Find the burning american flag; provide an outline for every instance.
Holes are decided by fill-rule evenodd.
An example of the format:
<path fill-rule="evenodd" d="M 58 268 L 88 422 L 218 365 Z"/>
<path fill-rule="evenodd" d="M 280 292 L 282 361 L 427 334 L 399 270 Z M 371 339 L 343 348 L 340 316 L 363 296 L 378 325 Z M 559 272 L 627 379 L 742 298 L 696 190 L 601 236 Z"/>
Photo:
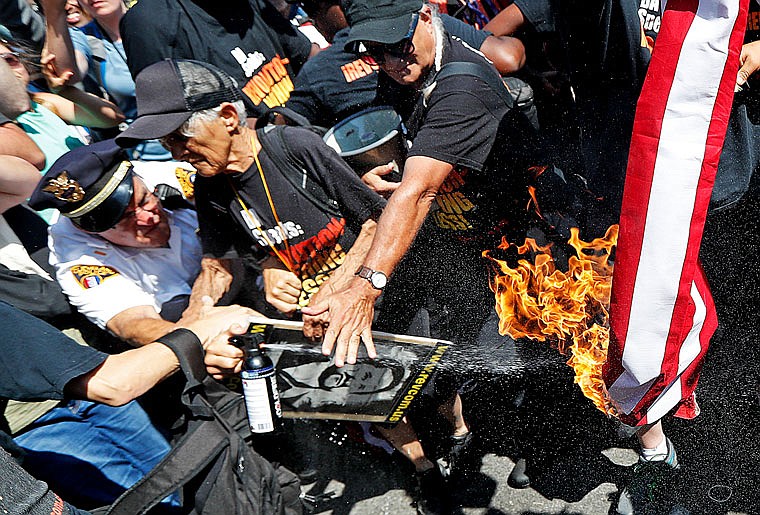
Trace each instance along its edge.
<path fill-rule="evenodd" d="M 531 240 L 516 249 L 535 263 L 523 258 L 514 268 L 488 251 L 483 253 L 499 267 L 492 281 L 501 334 L 549 342 L 570 357 L 568 362 L 583 393 L 601 410 L 631 425 L 654 423 L 675 408 L 675 415 L 692 419 L 699 411 L 693 395 L 709 341 L 717 326 L 715 307 L 698 258 L 705 220 L 730 113 L 749 0 L 669 0 L 637 108 L 629 156 L 620 226 L 613 226 L 604 237 L 585 244 L 574 231 L 570 243 L 578 255 L 570 259 L 567 273 L 556 269 L 550 247 L 541 247 Z M 617 244 L 614 271 L 607 259 Z M 499 248 L 511 248 L 505 240 Z"/>
<path fill-rule="evenodd" d="M 620 418 L 631 426 L 655 422 L 675 408 L 675 415 L 690 419 L 699 413 L 693 395 L 709 341 L 718 324 L 715 309 L 698 256 L 712 188 L 730 114 L 749 0 L 669 0 L 637 107 L 628 163 L 613 280 L 610 313 L 610 341 L 603 379 Z"/>

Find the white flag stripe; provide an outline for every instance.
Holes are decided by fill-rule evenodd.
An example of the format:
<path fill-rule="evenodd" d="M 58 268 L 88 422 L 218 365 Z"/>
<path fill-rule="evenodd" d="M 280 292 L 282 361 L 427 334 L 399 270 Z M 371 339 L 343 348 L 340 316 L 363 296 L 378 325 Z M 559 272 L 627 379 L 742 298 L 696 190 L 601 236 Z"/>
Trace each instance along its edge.
<path fill-rule="evenodd" d="M 695 304 L 694 323 L 679 352 L 679 359 L 678 380 L 674 381 L 652 404 L 648 410 L 647 418 L 654 421 L 658 420 L 667 414 L 683 397 L 681 385 L 681 376 L 689 365 L 696 359 L 700 352 L 702 347 L 700 336 L 706 317 L 707 311 L 706 303 L 700 294 L 695 283 L 692 282 L 691 297 Z"/>
<path fill-rule="evenodd" d="M 622 360 L 625 371 L 608 389 L 623 413 L 630 413 L 647 392 L 653 380 L 660 375 L 680 282 L 689 239 L 697 186 L 701 173 L 706 141 L 722 74 L 712 72 L 725 69 L 729 42 L 739 8 L 738 3 L 728 6 L 702 1 L 684 42 L 664 115 L 651 190 L 625 345 Z M 691 361 L 678 364 L 679 371 L 685 369 Z M 684 358 L 694 359 L 694 352 L 687 352 Z M 672 402 L 668 410 L 680 401 L 680 397 Z"/>

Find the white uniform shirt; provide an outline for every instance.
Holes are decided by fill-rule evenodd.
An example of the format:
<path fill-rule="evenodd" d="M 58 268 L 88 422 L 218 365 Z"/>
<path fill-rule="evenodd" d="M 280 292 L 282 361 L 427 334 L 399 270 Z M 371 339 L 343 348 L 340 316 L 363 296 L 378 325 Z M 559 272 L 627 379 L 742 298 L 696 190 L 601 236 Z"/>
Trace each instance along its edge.
<path fill-rule="evenodd" d="M 199 273 L 202 254 L 200 240 L 196 232 L 198 225 L 196 212 L 189 209 L 182 209 L 172 212 L 168 211 L 171 234 L 168 248 L 133 248 L 114 245 L 101 237 L 78 230 L 67 217 L 61 217 L 49 230 L 50 264 L 55 267 L 57 279 L 72 305 L 93 322 L 103 329 L 112 317 L 127 309 L 138 306 L 152 306 L 159 314 L 163 304 L 179 295 L 189 295 L 193 284 Z M 150 190 L 154 186 L 145 181 Z"/>

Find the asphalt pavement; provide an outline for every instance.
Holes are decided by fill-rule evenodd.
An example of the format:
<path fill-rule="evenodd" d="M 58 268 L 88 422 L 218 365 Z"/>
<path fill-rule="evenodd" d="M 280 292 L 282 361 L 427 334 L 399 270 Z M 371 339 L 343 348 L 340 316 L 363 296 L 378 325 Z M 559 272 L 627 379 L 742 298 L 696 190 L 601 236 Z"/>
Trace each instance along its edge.
<path fill-rule="evenodd" d="M 610 513 L 621 487 L 627 481 L 636 458 L 635 439 L 622 434 L 617 424 L 592 407 L 572 383 L 572 373 L 552 351 L 543 350 L 526 358 L 525 363 L 540 363 L 525 375 L 497 368 L 490 374 L 486 365 L 477 388 L 464 396 L 467 417 L 477 434 L 472 474 L 452 480 L 450 487 L 456 513 L 469 515 L 532 514 L 599 515 Z M 664 419 L 666 432 L 676 446 L 682 467 L 672 506 L 655 508 L 654 514 L 760 514 L 760 491 L 756 486 L 760 461 L 758 365 L 760 335 L 756 304 L 760 294 L 759 199 L 749 198 L 727 210 L 709 214 L 701 255 L 718 306 L 720 327 L 711 344 L 696 394 L 703 413 L 692 421 Z M 414 515 L 412 469 L 399 454 L 391 455 L 364 442 L 358 425 L 318 421 L 300 434 L 310 434 L 302 449 L 318 473 L 316 481 L 303 487 L 313 501 L 313 513 Z M 428 454 L 435 456 L 442 452 L 444 423 L 430 412 L 418 428 Z M 529 456 L 530 487 L 519 491 L 507 486 L 507 478 L 519 454 Z M 490 363 L 498 363 L 498 350 L 488 352 Z"/>

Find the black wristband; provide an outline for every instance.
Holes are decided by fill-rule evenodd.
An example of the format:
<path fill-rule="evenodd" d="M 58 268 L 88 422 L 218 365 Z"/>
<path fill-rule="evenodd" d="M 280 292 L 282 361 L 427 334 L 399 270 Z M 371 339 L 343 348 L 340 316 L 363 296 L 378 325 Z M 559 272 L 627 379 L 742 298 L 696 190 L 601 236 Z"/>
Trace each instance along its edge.
<path fill-rule="evenodd" d="M 188 379 L 192 377 L 200 382 L 206 375 L 204 360 L 204 350 L 201 341 L 191 330 L 183 328 L 179 328 L 157 339 L 156 341 L 165 345 L 171 349 L 178 358 L 181 368 Z"/>

